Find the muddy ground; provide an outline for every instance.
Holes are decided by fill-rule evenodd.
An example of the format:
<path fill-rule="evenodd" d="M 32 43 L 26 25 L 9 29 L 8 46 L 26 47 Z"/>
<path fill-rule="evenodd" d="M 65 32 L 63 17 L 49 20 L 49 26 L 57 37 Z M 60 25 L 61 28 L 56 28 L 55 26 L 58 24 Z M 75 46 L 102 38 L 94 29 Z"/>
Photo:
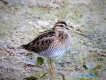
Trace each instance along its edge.
<path fill-rule="evenodd" d="M 48 74 L 41 79 L 42 80 L 63 80 L 62 75 L 64 75 L 66 80 L 106 80 L 106 0 L 66 0 L 68 1 L 62 0 L 41 0 L 43 1 L 35 0 L 0 0 L 0 80 L 22 80 L 26 77 L 33 76 L 39 76 L 43 74 L 43 73 L 47 73 Z M 80 35 L 69 32 L 72 39 L 71 40 L 71 44 L 69 50 L 60 58 L 60 62 L 56 61 L 52 62 L 55 69 L 55 73 L 51 73 L 47 63 L 47 58 L 43 56 L 44 60 L 44 64 L 42 65 L 38 65 L 36 61 L 36 58 L 40 55 L 36 54 L 32 54 L 32 53 L 19 48 L 19 46 L 28 42 L 34 39 L 39 33 L 48 29 L 52 28 L 54 24 L 57 20 L 62 20 L 66 21 L 69 27 L 75 30 L 80 31 L 84 33 L 92 35 L 92 37 L 90 38 L 84 37 Z"/>

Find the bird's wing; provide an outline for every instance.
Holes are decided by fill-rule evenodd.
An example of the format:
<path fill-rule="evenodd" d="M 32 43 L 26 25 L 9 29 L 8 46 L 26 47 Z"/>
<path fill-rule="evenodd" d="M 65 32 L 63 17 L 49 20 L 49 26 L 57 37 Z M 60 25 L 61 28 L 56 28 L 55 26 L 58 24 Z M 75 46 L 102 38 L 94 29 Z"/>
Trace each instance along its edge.
<path fill-rule="evenodd" d="M 36 42 L 32 47 L 32 51 L 40 53 L 39 52 L 46 50 L 49 46 L 50 46 L 54 39 L 52 37 L 48 37 L 50 38 L 40 39 L 41 40 L 37 41 Z"/>
<path fill-rule="evenodd" d="M 56 33 L 52 30 L 47 30 L 49 31 L 46 31 L 37 36 L 34 40 L 29 43 L 25 45 L 23 45 L 23 48 L 27 49 L 25 50 L 33 51 L 38 53 L 47 49 L 54 40 L 55 34 Z"/>

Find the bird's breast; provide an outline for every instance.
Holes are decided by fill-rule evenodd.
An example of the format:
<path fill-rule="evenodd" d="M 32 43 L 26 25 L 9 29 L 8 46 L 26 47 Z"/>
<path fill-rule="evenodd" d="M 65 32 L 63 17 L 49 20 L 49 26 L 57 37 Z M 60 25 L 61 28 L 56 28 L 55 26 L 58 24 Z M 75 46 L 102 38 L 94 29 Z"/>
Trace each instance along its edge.
<path fill-rule="evenodd" d="M 61 37 L 56 37 L 49 47 L 47 47 L 49 48 L 44 51 L 41 51 L 40 54 L 45 56 L 52 57 L 56 57 L 61 56 L 67 51 L 70 44 L 70 38 L 68 34 L 63 36 L 62 34 Z"/>

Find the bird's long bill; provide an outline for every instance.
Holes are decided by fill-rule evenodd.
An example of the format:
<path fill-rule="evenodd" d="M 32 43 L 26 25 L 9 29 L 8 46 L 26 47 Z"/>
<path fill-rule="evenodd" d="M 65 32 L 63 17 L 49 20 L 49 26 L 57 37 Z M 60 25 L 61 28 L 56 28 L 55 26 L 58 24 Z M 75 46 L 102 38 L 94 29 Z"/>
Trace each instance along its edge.
<path fill-rule="evenodd" d="M 68 30 L 70 30 L 70 28 L 66 27 L 64 27 Z"/>
<path fill-rule="evenodd" d="M 94 35 L 86 34 L 85 34 L 81 32 L 74 30 L 73 30 L 69 28 L 65 28 L 67 29 L 74 33 L 81 35 L 85 37 L 92 38 L 93 36 Z"/>

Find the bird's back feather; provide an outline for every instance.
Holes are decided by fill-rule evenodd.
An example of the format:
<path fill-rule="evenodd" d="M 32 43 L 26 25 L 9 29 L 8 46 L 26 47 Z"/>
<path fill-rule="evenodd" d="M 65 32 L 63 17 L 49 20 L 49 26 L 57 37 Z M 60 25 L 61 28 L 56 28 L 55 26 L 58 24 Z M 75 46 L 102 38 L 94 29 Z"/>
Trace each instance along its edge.
<path fill-rule="evenodd" d="M 34 39 L 34 40 L 27 44 L 21 46 L 23 47 L 23 48 L 29 51 L 33 51 L 38 53 L 47 49 L 53 41 L 54 40 L 55 32 L 51 29 L 52 30 L 48 30 L 44 32 L 43 32 Z"/>

